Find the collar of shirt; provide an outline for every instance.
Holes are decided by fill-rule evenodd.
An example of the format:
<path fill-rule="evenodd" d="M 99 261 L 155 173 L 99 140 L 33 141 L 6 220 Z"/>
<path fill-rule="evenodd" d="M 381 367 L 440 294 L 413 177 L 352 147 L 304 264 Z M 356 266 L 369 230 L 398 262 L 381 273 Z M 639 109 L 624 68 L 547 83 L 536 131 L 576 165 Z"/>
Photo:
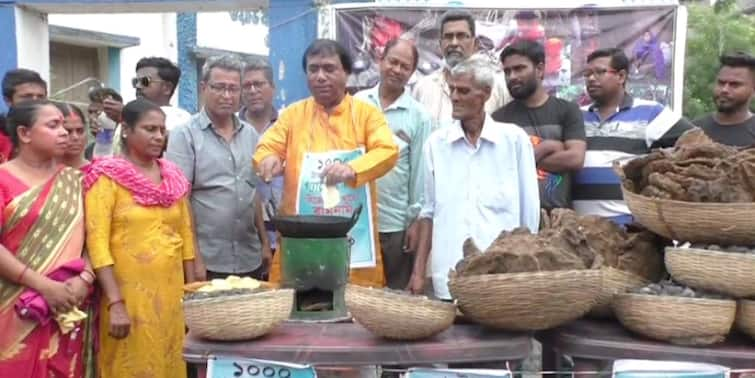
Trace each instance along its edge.
<path fill-rule="evenodd" d="M 385 112 L 389 110 L 398 109 L 404 110 L 409 109 L 412 105 L 411 101 L 412 97 L 407 88 L 405 88 L 402 94 L 390 105 L 386 109 L 382 109 L 382 104 L 380 98 L 379 91 L 380 83 L 374 87 L 366 90 L 366 94 L 372 103 Z"/>
<path fill-rule="evenodd" d="M 265 131 L 271 127 L 277 120 L 278 116 L 278 110 L 274 107 L 273 106 L 272 112 L 272 116 L 269 123 L 267 125 L 263 131 Z M 246 115 L 247 109 L 244 105 L 244 107 L 242 107 L 238 113 L 238 118 L 242 121 L 251 124 L 251 122 L 247 119 Z"/>
<path fill-rule="evenodd" d="M 501 142 L 501 136 L 493 131 L 491 128 L 484 126 L 495 122 L 490 115 L 486 113 L 485 118 L 481 132 L 480 137 L 481 140 L 486 140 L 494 144 L 497 144 Z M 466 136 L 462 128 L 461 121 L 459 120 L 454 120 L 449 131 L 447 135 L 447 141 L 451 144 L 459 140 L 464 139 L 466 140 Z"/>
<path fill-rule="evenodd" d="M 337 116 L 349 111 L 352 101 L 352 97 L 350 94 L 346 93 L 344 97 L 341 101 L 331 112 L 326 112 L 328 111 L 311 96 L 312 102 L 314 104 L 316 113 L 322 113 L 327 114 L 330 116 Z"/>
<path fill-rule="evenodd" d="M 628 92 L 624 92 L 624 97 L 622 101 L 617 108 L 615 114 L 632 108 L 634 103 L 634 99 Z M 588 110 L 591 113 L 595 113 L 597 106 L 596 102 L 589 105 Z"/>
<path fill-rule="evenodd" d="M 212 126 L 212 122 L 205 108 L 202 108 L 199 115 L 200 127 L 203 131 L 204 130 Z M 236 114 L 232 114 L 232 118 L 234 125 L 234 134 L 240 130 L 244 127 L 244 122 L 242 122 Z"/>

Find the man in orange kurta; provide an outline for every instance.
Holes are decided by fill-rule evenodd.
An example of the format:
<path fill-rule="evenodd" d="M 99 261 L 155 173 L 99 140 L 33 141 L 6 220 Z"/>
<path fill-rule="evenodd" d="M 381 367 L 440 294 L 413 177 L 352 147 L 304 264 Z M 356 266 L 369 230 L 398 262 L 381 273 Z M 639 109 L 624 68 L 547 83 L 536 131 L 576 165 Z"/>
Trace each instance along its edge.
<path fill-rule="evenodd" d="M 276 122 L 262 137 L 253 158 L 255 167 L 262 178 L 268 182 L 273 176 L 284 174 L 284 191 L 280 212 L 286 215 L 296 215 L 296 199 L 303 158 L 307 152 L 323 152 L 339 150 L 350 150 L 363 147 L 366 154 L 346 164 L 336 163 L 325 168 L 321 174 L 328 185 L 343 182 L 355 188 L 367 184 L 370 191 L 376 263 L 376 267 L 352 269 L 350 281 L 355 284 L 380 287 L 385 285 L 377 228 L 377 192 L 375 188 L 375 180 L 390 171 L 398 159 L 398 149 L 386 120 L 380 110 L 367 103 L 352 97 L 346 93 L 346 82 L 352 63 L 347 51 L 334 40 L 317 40 L 310 45 L 304 54 L 303 65 L 312 97 L 294 103 L 283 111 Z M 277 282 L 280 278 L 280 254 L 276 254 L 270 272 L 270 281 Z"/>

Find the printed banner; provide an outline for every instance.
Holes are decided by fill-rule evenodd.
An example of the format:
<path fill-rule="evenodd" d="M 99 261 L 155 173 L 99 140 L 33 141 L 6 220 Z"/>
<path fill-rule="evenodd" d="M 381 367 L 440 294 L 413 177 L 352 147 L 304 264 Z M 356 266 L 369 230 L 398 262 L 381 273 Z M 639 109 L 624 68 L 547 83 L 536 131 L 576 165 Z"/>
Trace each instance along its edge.
<path fill-rule="evenodd" d="M 364 268 L 376 266 L 376 254 L 373 233 L 373 227 L 371 201 L 369 185 L 363 185 L 357 189 L 344 184 L 337 184 L 340 200 L 334 207 L 326 209 L 323 205 L 323 193 L 325 186 L 320 175 L 324 168 L 334 163 L 345 163 L 353 160 L 365 154 L 362 149 L 348 151 L 334 151 L 319 153 L 306 153 L 302 163 L 296 204 L 297 214 L 304 215 L 334 215 L 350 217 L 358 206 L 362 204 L 362 211 L 356 223 L 349 233 L 349 237 L 353 240 L 351 247 L 351 268 Z"/>
<path fill-rule="evenodd" d="M 575 9 L 531 10 L 501 9 L 468 9 L 476 19 L 477 43 L 481 52 L 500 68 L 499 56 L 504 47 L 518 40 L 533 40 L 542 43 L 546 52 L 545 84 L 553 95 L 585 105 L 590 102 L 582 75 L 588 54 L 599 48 L 615 47 L 622 48 L 630 59 L 629 82 L 628 89 L 634 96 L 670 105 L 673 98 L 672 63 L 674 48 L 674 25 L 676 18 L 676 6 L 654 6 L 645 8 L 603 9 L 596 7 L 586 7 Z M 349 49 L 354 59 L 354 66 L 348 82 L 349 90 L 354 91 L 375 86 L 379 80 L 378 62 L 386 43 L 393 38 L 401 37 L 414 40 L 418 48 L 420 57 L 417 70 L 410 81 L 410 85 L 443 66 L 438 25 L 445 8 L 393 7 L 372 8 L 335 9 L 335 31 L 337 40 Z"/>

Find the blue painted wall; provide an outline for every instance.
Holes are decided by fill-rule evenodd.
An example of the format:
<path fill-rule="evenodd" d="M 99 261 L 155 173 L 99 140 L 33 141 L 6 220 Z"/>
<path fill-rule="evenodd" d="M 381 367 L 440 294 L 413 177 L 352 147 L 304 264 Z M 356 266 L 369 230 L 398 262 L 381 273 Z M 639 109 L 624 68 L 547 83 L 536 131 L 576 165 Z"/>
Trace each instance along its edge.
<path fill-rule="evenodd" d="M 108 81 L 107 85 L 112 88 L 116 90 L 117 92 L 122 93 L 121 82 L 121 57 L 120 59 L 121 52 L 121 48 L 108 47 Z"/>
<path fill-rule="evenodd" d="M 0 59 L 0 77 L 4 76 L 7 71 L 17 68 L 17 47 L 15 35 L 15 8 L 13 5 L 3 4 L 0 3 L 0 37 Z M 7 113 L 7 107 L 4 101 L 0 101 L 0 113 Z"/>
<path fill-rule="evenodd" d="M 177 13 L 177 22 L 178 65 L 181 70 L 181 76 L 178 94 L 179 95 L 178 102 L 179 106 L 192 114 L 198 111 L 197 77 L 196 60 L 191 49 L 197 45 L 197 18 L 195 13 Z"/>
<path fill-rule="evenodd" d="M 308 45 L 317 37 L 317 11 L 310 0 L 275 0 L 270 2 L 268 13 L 269 25 L 269 32 L 268 37 L 270 52 L 270 61 L 273 68 L 277 87 L 275 99 L 275 106 L 279 108 L 309 96 L 309 92 L 306 85 L 306 76 L 301 66 L 301 58 Z M 282 64 L 285 73 L 281 79 L 280 75 L 280 68 Z"/>

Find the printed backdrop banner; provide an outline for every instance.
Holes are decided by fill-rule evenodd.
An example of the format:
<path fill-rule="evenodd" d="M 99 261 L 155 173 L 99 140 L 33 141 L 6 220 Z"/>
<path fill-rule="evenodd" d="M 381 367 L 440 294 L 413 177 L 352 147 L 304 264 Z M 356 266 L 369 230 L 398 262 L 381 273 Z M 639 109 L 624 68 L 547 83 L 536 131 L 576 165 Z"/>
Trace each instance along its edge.
<path fill-rule="evenodd" d="M 669 104 L 673 98 L 672 69 L 676 7 L 617 9 L 584 8 L 565 10 L 469 9 L 476 19 L 477 42 L 481 52 L 487 55 L 500 68 L 498 57 L 503 48 L 517 40 L 533 40 L 542 43 L 546 53 L 545 84 L 554 95 L 583 104 L 589 103 L 582 74 L 587 56 L 598 48 L 615 47 L 622 48 L 630 59 L 629 82 L 628 89 L 634 96 Z M 379 79 L 378 62 L 386 43 L 391 39 L 399 37 L 415 40 L 420 53 L 418 68 L 411 80 L 410 84 L 440 68 L 443 64 L 440 46 L 439 19 L 447 9 L 439 8 L 372 8 L 336 9 L 335 17 L 336 39 L 349 49 L 354 59 L 353 72 L 347 85 L 352 92 L 376 85 Z"/>

